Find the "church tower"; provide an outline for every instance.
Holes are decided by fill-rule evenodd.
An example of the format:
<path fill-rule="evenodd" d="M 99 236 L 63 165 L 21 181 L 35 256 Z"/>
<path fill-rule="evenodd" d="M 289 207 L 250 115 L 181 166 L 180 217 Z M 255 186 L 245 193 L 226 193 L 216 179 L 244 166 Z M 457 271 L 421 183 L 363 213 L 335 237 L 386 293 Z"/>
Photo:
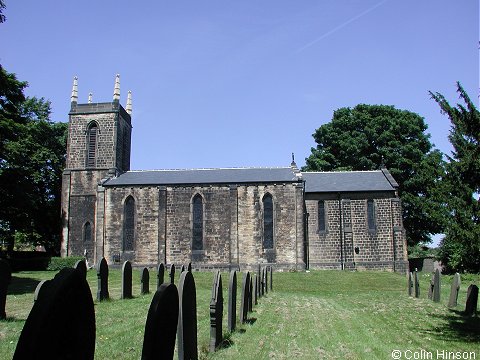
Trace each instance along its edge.
<path fill-rule="evenodd" d="M 131 133 L 132 129 L 131 122 L 132 105 L 131 100 L 131 92 L 128 93 L 126 109 L 120 103 L 120 77 L 117 73 L 115 80 L 113 102 L 94 103 L 90 92 L 87 103 L 78 103 L 78 82 L 75 76 L 71 96 L 71 108 L 69 114 L 66 167 L 63 173 L 62 184 L 62 220 L 63 224 L 61 252 L 61 256 L 78 255 L 86 255 L 89 260 L 94 258 L 96 232 L 102 229 L 96 229 L 97 195 L 97 189 L 100 182 L 104 179 L 116 176 L 130 169 Z"/>

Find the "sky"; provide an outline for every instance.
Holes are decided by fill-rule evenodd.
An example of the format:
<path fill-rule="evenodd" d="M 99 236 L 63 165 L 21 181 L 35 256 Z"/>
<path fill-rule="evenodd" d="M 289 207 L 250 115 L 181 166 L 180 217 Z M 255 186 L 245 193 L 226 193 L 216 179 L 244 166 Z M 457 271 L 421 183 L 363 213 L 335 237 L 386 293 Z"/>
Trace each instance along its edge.
<path fill-rule="evenodd" d="M 479 0 L 234 0 L 122 1 L 5 0 L 7 21 L 0 25 L 0 65 L 30 84 L 25 94 L 51 100 L 53 121 L 67 122 L 73 77 L 78 76 L 79 103 L 86 103 L 90 91 L 94 102 L 112 102 L 115 74 L 121 74 L 121 102 L 125 107 L 127 91 L 131 89 L 133 97 L 131 170 L 186 168 L 269 167 L 290 166 L 292 152 L 298 166 L 303 166 L 315 143 L 312 136 L 316 128 L 330 121 L 336 109 L 355 106 L 360 103 L 390 105 L 417 113 L 425 118 L 432 141 L 438 149 L 449 154 L 451 148 L 447 138 L 451 124 L 427 91 L 440 92 L 453 104 L 460 102 L 455 86 L 458 80 L 477 104 L 479 91 Z"/>

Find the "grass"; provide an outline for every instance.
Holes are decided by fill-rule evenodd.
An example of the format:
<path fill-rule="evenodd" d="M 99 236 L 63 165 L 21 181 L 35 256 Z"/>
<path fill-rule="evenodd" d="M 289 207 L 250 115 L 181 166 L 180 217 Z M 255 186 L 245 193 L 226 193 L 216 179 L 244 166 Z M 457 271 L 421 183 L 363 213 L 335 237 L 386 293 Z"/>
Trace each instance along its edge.
<path fill-rule="evenodd" d="M 308 273 L 274 273 L 274 290 L 261 299 L 250 315 L 250 323 L 238 327 L 237 331 L 226 335 L 225 346 L 214 354 L 208 354 L 209 332 L 209 304 L 213 274 L 194 272 L 197 290 L 198 336 L 200 359 L 390 359 L 393 350 L 418 352 L 422 350 L 432 352 L 435 359 L 437 350 L 476 352 L 476 356 L 480 359 L 480 321 L 478 317 L 464 317 L 461 313 L 464 308 L 467 286 L 473 282 L 479 285 L 480 275 L 463 276 L 458 308 L 452 310 L 447 308 L 451 277 L 442 276 L 442 303 L 434 303 L 427 299 L 430 274 L 420 274 L 421 296 L 418 300 L 407 295 L 405 276 L 384 272 L 359 272 L 313 271 Z M 140 359 L 146 317 L 153 294 L 140 295 L 140 272 L 134 270 L 134 299 L 120 300 L 120 270 L 111 270 L 109 281 L 110 301 L 95 304 L 97 334 L 95 359 Z M 0 359 L 8 359 L 12 357 L 24 323 L 33 304 L 33 293 L 39 280 L 54 278 L 55 272 L 22 272 L 15 273 L 7 298 L 7 321 L 0 322 Z M 224 333 L 227 325 L 227 306 L 228 273 L 222 273 L 224 299 Z M 91 269 L 87 276 L 94 298 L 96 293 L 96 273 Z M 239 308 L 241 277 L 238 277 L 237 304 Z M 156 280 L 152 271 L 150 289 L 154 289 Z"/>

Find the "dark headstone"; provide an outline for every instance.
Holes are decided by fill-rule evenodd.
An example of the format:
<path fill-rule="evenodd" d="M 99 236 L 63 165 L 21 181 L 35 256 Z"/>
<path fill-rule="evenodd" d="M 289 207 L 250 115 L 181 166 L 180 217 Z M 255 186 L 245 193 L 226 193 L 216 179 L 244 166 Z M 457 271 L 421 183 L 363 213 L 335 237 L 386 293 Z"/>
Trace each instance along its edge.
<path fill-rule="evenodd" d="M 223 300 L 222 283 L 220 271 L 217 271 L 214 276 L 214 279 L 212 289 L 212 294 L 210 304 L 210 344 L 209 351 L 213 353 L 220 344 L 221 344 L 222 340 L 222 332 L 223 310 Z"/>
<path fill-rule="evenodd" d="M 192 272 L 192 265 L 190 261 L 187 267 L 187 271 L 189 272 Z"/>
<path fill-rule="evenodd" d="M 440 302 L 441 292 L 441 281 L 440 272 L 438 268 L 435 272 L 434 279 L 433 297 L 433 301 L 436 302 Z"/>
<path fill-rule="evenodd" d="M 197 320 L 196 297 L 196 291 L 195 282 L 192 273 L 186 271 L 181 274 L 178 290 L 179 290 L 179 316 L 177 332 L 178 346 L 178 352 L 179 360 L 190 359 L 198 360 L 197 337 Z"/>
<path fill-rule="evenodd" d="M 42 280 L 41 282 L 37 284 L 34 294 L 34 302 L 36 302 L 41 295 L 44 283 L 50 280 Z"/>
<path fill-rule="evenodd" d="M 254 304 L 257 305 L 258 305 L 258 275 L 254 275 Z"/>
<path fill-rule="evenodd" d="M 250 286 L 250 276 L 249 272 L 248 272 L 244 274 L 242 284 L 241 302 L 240 305 L 240 312 L 239 317 L 241 325 L 242 324 L 246 322 L 248 317 L 249 290 Z"/>
<path fill-rule="evenodd" d="M 428 298 L 428 299 L 432 300 L 433 299 L 434 283 L 434 274 L 432 274 L 429 285 Z"/>
<path fill-rule="evenodd" d="M 449 300 L 448 307 L 457 307 L 458 295 L 460 289 L 461 281 L 460 275 L 459 273 L 455 273 L 452 280 L 451 289 Z"/>
<path fill-rule="evenodd" d="M 129 299 L 133 297 L 132 294 L 132 267 L 130 262 L 129 261 L 125 261 L 122 267 L 122 273 L 121 294 L 121 299 Z"/>
<path fill-rule="evenodd" d="M 181 270 L 180 274 L 181 273 L 184 272 L 186 268 L 184 267 L 186 266 L 182 265 Z"/>
<path fill-rule="evenodd" d="M 228 331 L 233 332 L 236 327 L 236 308 L 237 282 L 236 271 L 234 270 L 230 272 L 229 285 L 228 308 Z"/>
<path fill-rule="evenodd" d="M 273 291 L 273 267 L 270 267 L 270 290 Z"/>
<path fill-rule="evenodd" d="M 173 359 L 174 354 L 179 308 L 179 300 L 177 288 L 174 284 L 161 284 L 153 298 L 149 309 L 145 326 L 144 339 L 141 360 L 165 359 Z"/>
<path fill-rule="evenodd" d="M 261 274 L 261 281 L 260 286 L 261 284 L 260 288 L 261 296 L 264 296 L 265 292 L 265 273 L 264 269 L 262 269 Z"/>
<path fill-rule="evenodd" d="M 11 268 L 9 264 L 6 260 L 0 259 L 0 320 L 6 319 L 6 310 L 5 312 L 6 304 L 7 290 L 9 285 L 11 281 L 11 272 L 12 274 Z"/>
<path fill-rule="evenodd" d="M 78 270 L 86 279 L 87 273 L 87 267 L 86 260 L 84 259 L 80 260 L 79 260 L 75 263 L 74 268 Z"/>
<path fill-rule="evenodd" d="M 147 267 L 143 268 L 141 276 L 141 293 L 142 295 L 147 294 L 149 294 L 149 280 L 150 282 L 149 271 Z"/>
<path fill-rule="evenodd" d="M 413 273 L 411 272 L 408 273 L 407 282 L 407 288 L 408 294 L 409 296 L 413 296 L 413 288 L 414 286 Z"/>
<path fill-rule="evenodd" d="M 72 268 L 64 268 L 51 280 L 46 281 L 42 287 L 41 294 L 35 302 L 22 330 L 13 358 L 14 360 L 37 359 L 94 359 L 95 345 L 95 316 L 93 299 L 88 283 L 81 272 Z"/>
<path fill-rule="evenodd" d="M 164 283 L 164 279 L 165 267 L 163 263 L 160 263 L 157 270 L 157 289 Z"/>
<path fill-rule="evenodd" d="M 479 289 L 477 285 L 472 284 L 468 287 L 467 291 L 467 295 L 465 311 L 465 315 L 470 316 L 475 315 L 477 314 L 477 310 L 478 298 Z"/>
<path fill-rule="evenodd" d="M 250 275 L 249 288 L 248 305 L 248 312 L 252 312 L 253 310 L 253 279 Z"/>
<path fill-rule="evenodd" d="M 170 281 L 173 285 L 174 284 L 175 274 L 175 266 L 173 263 L 170 267 L 170 274 L 169 272 L 170 277 Z"/>
<path fill-rule="evenodd" d="M 414 294 L 415 298 L 419 298 L 420 296 L 420 286 L 418 276 L 418 274 L 416 270 L 413 274 L 414 286 Z"/>
<path fill-rule="evenodd" d="M 264 280 L 265 288 L 265 293 L 268 293 L 268 276 L 269 268 L 267 267 L 266 266 L 264 274 L 265 278 Z"/>
<path fill-rule="evenodd" d="M 103 257 L 98 263 L 96 268 L 97 272 L 97 301 L 101 301 L 109 299 L 108 282 L 108 266 L 107 261 Z"/>

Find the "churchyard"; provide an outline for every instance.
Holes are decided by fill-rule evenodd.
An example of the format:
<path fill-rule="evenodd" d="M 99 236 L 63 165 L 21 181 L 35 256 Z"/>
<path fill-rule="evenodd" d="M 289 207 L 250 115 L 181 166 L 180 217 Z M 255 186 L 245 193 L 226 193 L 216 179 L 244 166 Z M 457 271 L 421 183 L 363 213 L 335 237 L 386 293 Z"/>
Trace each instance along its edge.
<path fill-rule="evenodd" d="M 242 324 L 238 317 L 241 312 L 241 292 L 243 273 L 237 273 L 236 328 L 234 332 L 228 333 L 228 310 L 229 272 L 221 273 L 223 289 L 223 340 L 216 352 L 210 352 L 210 303 L 215 273 L 192 271 L 196 289 L 198 353 L 200 359 L 363 359 L 422 358 L 437 358 L 437 352 L 459 352 L 480 357 L 480 320 L 478 316 L 464 316 L 467 288 L 471 283 L 480 284 L 480 275 L 462 275 L 457 307 L 448 309 L 452 276 L 442 276 L 438 303 L 428 298 L 432 274 L 418 273 L 419 297 L 409 296 L 406 276 L 385 272 L 354 272 L 324 271 L 273 273 L 273 289 L 260 298 L 247 315 L 247 321 Z M 139 359 L 142 354 L 146 319 L 157 285 L 156 269 L 150 269 L 149 293 L 142 294 L 141 269 L 133 268 L 132 298 L 122 299 L 122 269 L 109 269 L 108 289 L 110 300 L 97 301 L 97 273 L 94 268 L 87 271 L 87 280 L 93 297 L 96 326 L 95 359 Z M 54 278 L 56 271 L 13 273 L 6 301 L 6 320 L 0 321 L 0 359 L 12 358 L 26 320 L 33 306 L 36 286 L 40 281 Z M 40 344 L 46 347 L 55 346 L 57 340 L 51 337 L 51 343 Z M 179 284 L 180 272 L 178 268 L 175 277 L 175 285 Z M 165 272 L 164 282 L 169 282 L 168 268 Z M 394 351 L 400 351 L 401 357 L 396 357 Z"/>

